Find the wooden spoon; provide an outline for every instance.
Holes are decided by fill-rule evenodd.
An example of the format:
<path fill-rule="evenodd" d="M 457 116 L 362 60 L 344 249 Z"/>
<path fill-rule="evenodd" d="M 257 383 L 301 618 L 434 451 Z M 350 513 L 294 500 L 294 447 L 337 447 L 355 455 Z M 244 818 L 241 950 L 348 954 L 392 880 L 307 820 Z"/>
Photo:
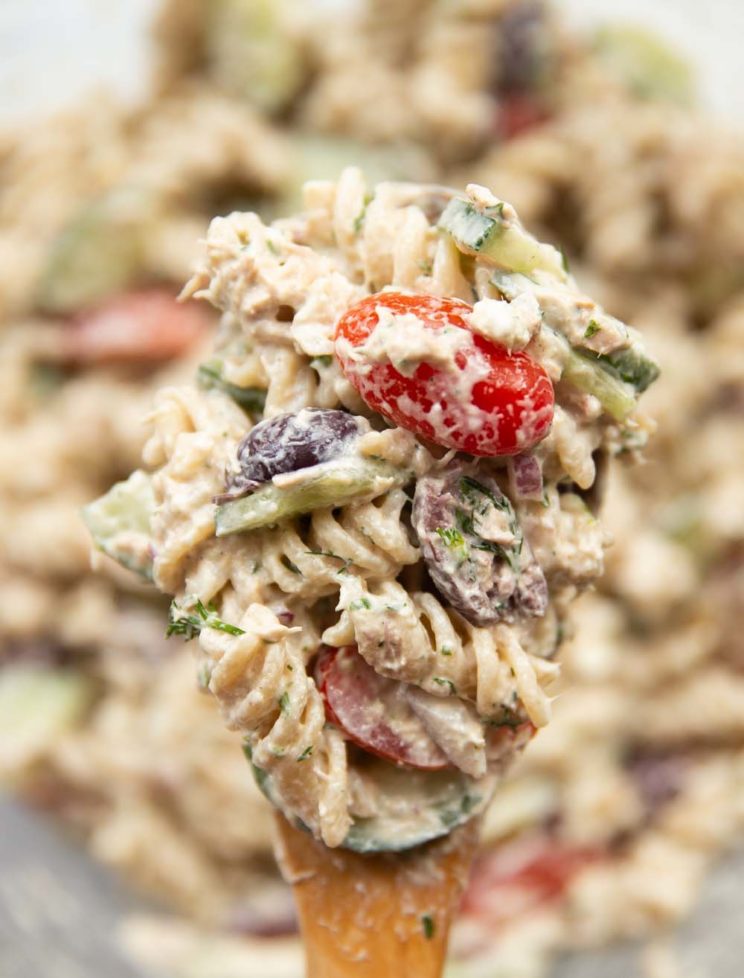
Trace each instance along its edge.
<path fill-rule="evenodd" d="M 444 838 L 407 852 L 369 855 L 328 848 L 308 834 L 292 827 L 277 813 L 276 856 L 283 875 L 293 887 L 306 952 L 306 978 L 389 978 L 398 974 L 410 978 L 438 978 L 442 974 L 451 922 L 467 878 L 478 840 L 479 823 L 476 818 Z"/>

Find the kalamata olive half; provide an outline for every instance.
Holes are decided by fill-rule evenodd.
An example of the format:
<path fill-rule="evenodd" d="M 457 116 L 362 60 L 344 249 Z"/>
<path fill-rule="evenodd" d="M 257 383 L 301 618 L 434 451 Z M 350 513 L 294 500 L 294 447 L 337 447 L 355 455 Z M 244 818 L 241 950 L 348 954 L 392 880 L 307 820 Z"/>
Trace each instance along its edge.
<path fill-rule="evenodd" d="M 317 465 L 347 453 L 351 445 L 368 427 L 367 421 L 340 410 L 306 408 L 296 413 L 279 415 L 260 422 L 246 436 L 239 445 L 237 456 L 239 469 L 229 474 L 225 494 L 218 498 L 222 502 L 245 495 L 279 474 L 291 472 Z"/>
<path fill-rule="evenodd" d="M 524 536 L 511 504 L 494 479 L 487 475 L 473 474 L 472 470 L 458 462 L 454 462 L 441 471 L 431 473 L 417 481 L 412 517 L 424 560 L 435 585 L 444 598 L 471 623 L 480 626 L 511 620 L 517 615 L 542 616 L 548 607 L 548 590 L 544 576 Z"/>

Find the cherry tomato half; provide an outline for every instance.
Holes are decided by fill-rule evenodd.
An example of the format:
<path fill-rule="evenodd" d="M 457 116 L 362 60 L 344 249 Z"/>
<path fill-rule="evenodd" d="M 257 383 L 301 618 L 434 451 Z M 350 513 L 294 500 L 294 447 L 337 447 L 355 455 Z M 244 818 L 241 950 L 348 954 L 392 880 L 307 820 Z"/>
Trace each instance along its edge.
<path fill-rule="evenodd" d="M 388 292 L 369 296 L 348 310 L 336 325 L 335 350 L 344 374 L 369 406 L 399 426 L 440 445 L 480 456 L 510 455 L 526 451 L 545 437 L 552 423 L 554 400 L 552 383 L 544 368 L 524 352 L 512 352 L 471 331 L 465 317 L 472 309 L 467 303 L 449 298 Z M 379 323 L 381 307 L 399 316 L 413 313 L 437 342 L 436 333 L 445 330 L 452 336 L 451 326 L 468 332 L 468 340 L 458 344 L 450 362 L 433 364 L 422 359 L 410 375 L 401 373 L 389 360 L 368 357 L 364 345 Z"/>
<path fill-rule="evenodd" d="M 546 836 L 532 836 L 502 843 L 478 858 L 463 899 L 462 911 L 495 925 L 504 923 L 561 897 L 575 876 L 589 865 L 604 858 L 602 851 L 593 847 L 571 846 Z"/>
<path fill-rule="evenodd" d="M 212 321 L 209 311 L 192 303 L 180 304 L 174 295 L 163 289 L 151 289 L 115 296 L 75 317 L 65 330 L 65 348 L 68 360 L 80 364 L 147 363 L 165 361 L 182 355 L 199 340 L 206 336 Z"/>
<path fill-rule="evenodd" d="M 406 765 L 424 770 L 438 770 L 450 766 L 448 759 L 428 734 L 408 703 L 405 693 L 405 684 L 379 676 L 366 662 L 354 647 L 334 648 L 322 647 L 315 668 L 315 680 L 324 699 L 328 720 L 340 729 L 349 739 L 368 752 L 400 765 Z"/>
<path fill-rule="evenodd" d="M 496 132 L 499 137 L 505 140 L 514 138 L 537 127 L 549 119 L 549 114 L 546 109 L 537 102 L 534 97 L 528 94 L 512 93 L 504 96 L 500 102 L 497 112 Z"/>

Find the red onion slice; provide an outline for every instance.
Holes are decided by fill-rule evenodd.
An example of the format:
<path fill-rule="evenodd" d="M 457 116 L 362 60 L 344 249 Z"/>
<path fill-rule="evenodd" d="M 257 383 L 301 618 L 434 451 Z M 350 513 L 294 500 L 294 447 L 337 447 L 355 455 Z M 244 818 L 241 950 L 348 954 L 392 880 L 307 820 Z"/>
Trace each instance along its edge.
<path fill-rule="evenodd" d="M 541 465 L 539 460 L 534 454 L 523 454 L 508 458 L 507 462 L 510 486 L 514 497 L 520 499 L 530 499 L 541 500 L 543 495 L 543 482 Z"/>

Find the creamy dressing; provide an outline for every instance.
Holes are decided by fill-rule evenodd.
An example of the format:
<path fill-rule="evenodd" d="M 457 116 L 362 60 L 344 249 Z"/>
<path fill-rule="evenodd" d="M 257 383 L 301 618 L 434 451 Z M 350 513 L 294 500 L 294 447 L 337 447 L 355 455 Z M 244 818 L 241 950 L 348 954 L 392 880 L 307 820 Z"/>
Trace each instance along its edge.
<path fill-rule="evenodd" d="M 318 464 L 273 471 L 265 486 L 248 485 L 248 495 L 270 489 L 274 514 L 277 502 L 312 492 L 327 475 L 347 502 L 319 494 L 316 509 L 227 536 L 215 536 L 215 502 L 239 464 L 238 448 L 253 422 L 222 390 L 169 392 L 161 396 L 145 458 L 152 467 L 155 504 L 150 530 L 156 582 L 180 603 L 197 600 L 211 608 L 198 639 L 209 670 L 209 685 L 230 727 L 243 733 L 264 790 L 291 820 L 300 821 L 329 845 L 345 845 L 364 851 L 404 848 L 445 833 L 485 805 L 493 785 L 549 712 L 548 689 L 559 667 L 550 661 L 567 603 L 600 574 L 607 535 L 577 493 L 593 487 L 595 451 L 612 452 L 645 435 L 645 423 L 610 424 L 599 397 L 566 383 L 565 374 L 574 346 L 596 354 L 636 347 L 638 337 L 585 296 L 559 267 L 560 255 L 528 236 L 512 207 L 481 187 L 468 187 L 471 204 L 487 215 L 490 208 L 516 264 L 538 263 L 533 277 L 502 271 L 493 255 L 462 262 L 455 241 L 435 225 L 451 193 L 418 185 L 381 184 L 369 195 L 359 171 L 348 170 L 337 184 L 316 183 L 306 189 L 309 213 L 267 227 L 255 213 L 213 220 L 201 265 L 184 292 L 213 302 L 224 314 L 215 353 L 231 383 L 266 387 L 265 419 L 293 413 L 302 429 L 305 408 L 346 411 L 357 418 L 359 434 Z M 435 443 L 447 433 L 445 401 L 457 402 L 461 432 L 476 433 L 484 420 L 471 395 L 489 369 L 475 353 L 473 334 L 537 360 L 557 387 L 553 429 L 533 448 L 544 482 L 543 498 L 506 498 L 503 460 L 435 456 L 408 431 L 384 424 L 351 387 L 333 353 L 338 319 L 366 295 L 390 290 L 477 300 L 467 316 L 470 329 L 428 327 L 415 315 L 394 313 L 379 302 L 375 327 L 362 345 L 337 347 L 364 375 L 385 362 L 410 381 L 424 362 L 437 369 L 426 408 L 404 393 L 394 406 L 428 427 Z M 372 700 L 366 722 L 380 722 L 417 749 L 433 742 L 451 766 L 440 772 L 416 771 L 369 758 L 357 766 L 342 729 L 328 722 L 323 698 L 310 672 L 319 645 L 354 646 L 371 669 L 400 687 L 389 701 Z M 519 403 L 526 446 L 547 419 L 528 396 Z M 380 473 L 361 494 L 354 480 L 377 465 Z M 124 556 L 138 557 L 140 544 L 122 534 Z"/>
<path fill-rule="evenodd" d="M 522 294 L 510 302 L 486 298 L 476 302 L 471 313 L 466 318 L 474 332 L 510 350 L 523 350 L 538 333 L 541 323 L 541 312 L 536 298 L 530 294 Z"/>

